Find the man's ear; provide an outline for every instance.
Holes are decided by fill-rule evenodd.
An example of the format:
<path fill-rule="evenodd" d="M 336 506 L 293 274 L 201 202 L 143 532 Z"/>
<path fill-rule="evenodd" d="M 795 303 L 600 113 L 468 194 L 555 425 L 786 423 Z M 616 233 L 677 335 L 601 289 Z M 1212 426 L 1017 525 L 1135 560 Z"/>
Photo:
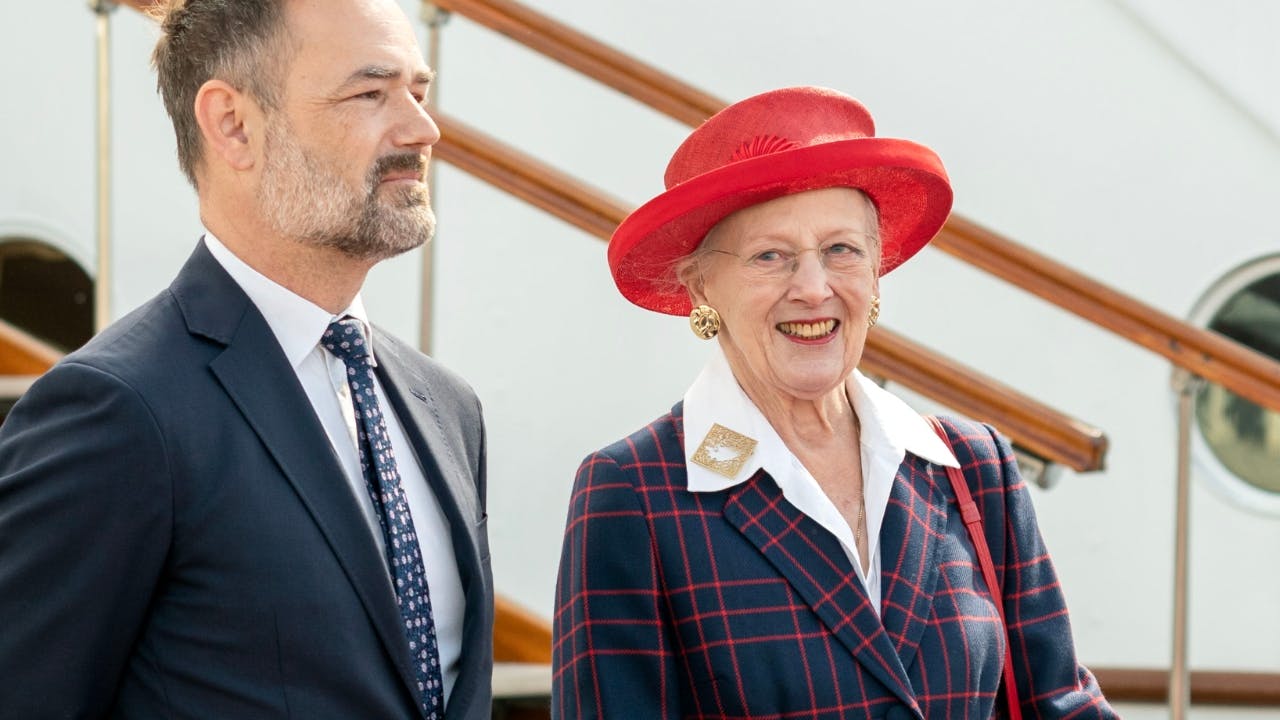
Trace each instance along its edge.
<path fill-rule="evenodd" d="M 244 171 L 253 167 L 256 161 L 255 134 L 249 130 L 262 126 L 257 120 L 261 113 L 257 103 L 248 96 L 224 81 L 215 79 L 206 82 L 199 90 L 194 103 L 195 117 L 202 133 L 206 163 L 221 163 L 236 171 Z"/>

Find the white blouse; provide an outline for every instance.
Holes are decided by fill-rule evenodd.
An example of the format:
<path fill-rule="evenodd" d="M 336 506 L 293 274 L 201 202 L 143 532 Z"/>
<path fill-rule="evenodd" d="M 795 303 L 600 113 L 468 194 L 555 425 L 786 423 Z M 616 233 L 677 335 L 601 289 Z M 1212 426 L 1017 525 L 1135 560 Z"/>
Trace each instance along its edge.
<path fill-rule="evenodd" d="M 869 570 L 864 574 L 851 528 L 808 470 L 798 460 L 735 379 L 721 347 L 715 342 L 710 359 L 684 397 L 685 458 L 690 492 L 719 492 L 743 483 L 762 468 L 770 474 L 788 501 L 836 537 L 879 614 L 881 595 L 880 531 L 896 474 L 907 452 L 944 466 L 959 467 L 959 463 L 928 422 L 902 400 L 884 390 L 855 370 L 845 383 L 859 421 L 866 525 L 868 530 Z M 733 478 L 727 478 L 693 462 L 692 457 L 714 423 L 757 441 L 755 449 Z"/>

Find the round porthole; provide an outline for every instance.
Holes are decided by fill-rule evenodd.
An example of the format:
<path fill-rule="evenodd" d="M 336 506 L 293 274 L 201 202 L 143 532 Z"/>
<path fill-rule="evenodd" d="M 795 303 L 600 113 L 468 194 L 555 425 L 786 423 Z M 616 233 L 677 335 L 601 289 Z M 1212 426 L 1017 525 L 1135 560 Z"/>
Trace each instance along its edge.
<path fill-rule="evenodd" d="M 93 283 L 87 273 L 73 260 L 51 245 L 24 236 L 0 236 L 0 319 L 65 352 L 73 351 L 93 336 Z"/>
<path fill-rule="evenodd" d="M 1195 399 L 1195 432 L 1193 436 L 1193 456 L 1214 487 L 1235 503 L 1247 509 L 1280 516 L 1280 415 L 1215 384 L 1204 384 Z M 1210 288 L 1197 304 L 1190 319 L 1194 323 L 1211 329 L 1273 358 L 1280 359 L 1280 255 L 1272 255 L 1246 264 L 1229 273 Z"/>

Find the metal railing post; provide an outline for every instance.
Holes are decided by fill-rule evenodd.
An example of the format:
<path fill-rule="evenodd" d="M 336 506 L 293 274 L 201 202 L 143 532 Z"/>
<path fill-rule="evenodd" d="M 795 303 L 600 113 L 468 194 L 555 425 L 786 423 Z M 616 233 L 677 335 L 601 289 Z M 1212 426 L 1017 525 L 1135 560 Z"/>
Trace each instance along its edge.
<path fill-rule="evenodd" d="M 435 242 L 431 241 L 423 247 L 421 268 L 420 297 L 419 348 L 424 354 L 430 354 L 432 349 L 433 291 Z M 428 88 L 427 104 L 433 107 L 437 101 L 439 78 L 441 29 L 451 14 L 435 5 L 431 0 L 422 0 L 420 16 L 427 28 L 427 65 L 438 74 Z M 434 211 L 438 206 L 436 202 L 435 161 L 428 165 L 426 180 Z"/>
<path fill-rule="evenodd" d="M 101 331 L 111 321 L 111 241 L 111 117 L 110 14 L 118 5 L 112 0 L 88 0 L 88 6 L 96 16 L 96 232 L 97 261 L 94 302 L 94 332 Z"/>
<path fill-rule="evenodd" d="M 1194 398 L 1203 383 L 1203 379 L 1179 368 L 1174 374 L 1172 383 L 1178 398 L 1178 434 L 1175 529 L 1173 628 L 1172 663 L 1170 671 L 1168 700 L 1171 720 L 1185 720 L 1190 701 L 1190 678 L 1187 649 L 1188 645 L 1189 541 L 1190 526 L 1190 445 Z"/>

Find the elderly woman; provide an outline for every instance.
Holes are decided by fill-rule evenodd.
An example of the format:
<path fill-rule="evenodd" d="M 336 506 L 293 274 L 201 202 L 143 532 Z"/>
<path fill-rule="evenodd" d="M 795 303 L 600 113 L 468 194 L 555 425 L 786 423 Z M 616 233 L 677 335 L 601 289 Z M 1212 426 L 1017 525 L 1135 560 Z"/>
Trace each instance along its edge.
<path fill-rule="evenodd" d="M 1094 679 L 1075 659 L 1064 601 L 1009 446 L 987 426 L 946 419 L 944 433 L 855 370 L 880 307 L 878 278 L 915 254 L 936 234 L 950 212 L 951 190 L 941 163 L 929 149 L 907 141 L 876 138 L 868 111 L 852 98 L 823 88 L 792 88 L 762 94 L 729 107 L 695 130 L 676 152 L 666 171 L 667 191 L 634 212 L 615 232 L 607 256 L 622 295 L 649 311 L 690 316 L 695 334 L 712 342 L 709 363 L 669 414 L 586 459 L 577 475 L 562 553 L 555 620 L 553 715 L 558 718 L 658 719 L 663 718 L 989 718 L 995 715 L 1089 718 L 1114 716 Z M 986 582 L 948 477 L 948 467 L 964 469 L 954 486 L 976 499 L 997 588 Z M 1006 709 L 1007 673 L 1013 677 L 1019 703 Z"/>

